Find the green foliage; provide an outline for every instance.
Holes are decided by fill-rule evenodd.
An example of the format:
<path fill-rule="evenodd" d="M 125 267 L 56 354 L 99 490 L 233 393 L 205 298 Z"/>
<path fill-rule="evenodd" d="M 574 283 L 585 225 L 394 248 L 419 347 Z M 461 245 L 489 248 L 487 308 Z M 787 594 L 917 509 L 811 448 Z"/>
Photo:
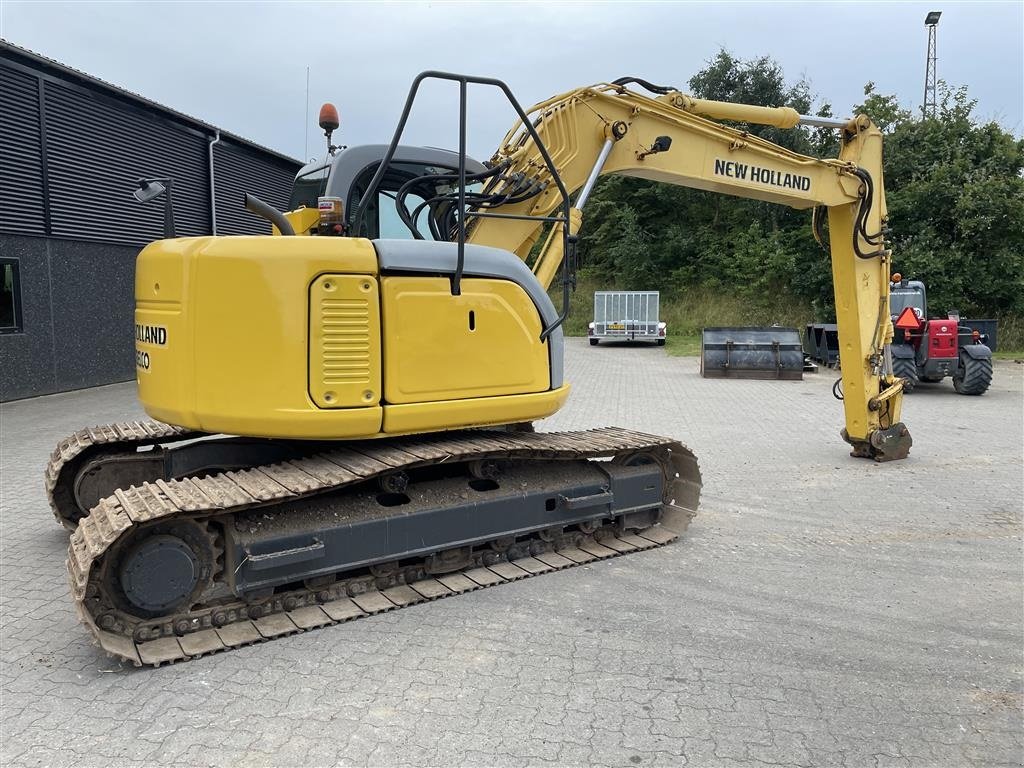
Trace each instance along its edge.
<path fill-rule="evenodd" d="M 901 106 L 896 96 L 881 94 L 868 82 L 863 102 L 853 108 L 870 116 L 886 134 L 884 170 L 895 269 L 927 283 L 932 314 L 955 308 L 967 317 L 998 317 L 1001 341 L 1023 347 L 1024 304 L 1024 143 L 993 122 L 979 124 L 965 88 L 952 89 L 941 82 L 937 116 L 922 117 Z M 715 302 L 730 304 L 730 322 L 760 323 L 766 310 L 788 301 L 798 316 L 813 315 L 822 322 L 834 319 L 830 258 L 811 237 L 809 212 L 621 176 L 601 178 L 587 207 L 580 245 L 585 278 L 600 288 L 660 289 L 665 297 L 701 297 L 688 305 L 712 315 Z M 773 106 L 788 105 L 807 115 L 818 101 L 804 79 L 788 85 L 779 64 L 766 56 L 746 62 L 723 50 L 689 81 L 692 94 L 703 98 Z M 839 150 L 836 130 L 781 129 L 739 123 L 737 127 L 803 154 L 834 158 Z M 831 116 L 831 104 L 820 103 L 816 114 Z M 590 315 L 589 295 L 575 317 Z M 686 310 L 697 326 L 713 323 L 701 320 Z"/>
<path fill-rule="evenodd" d="M 853 107 L 853 114 L 867 114 L 883 133 L 888 134 L 894 129 L 911 120 L 911 113 L 900 106 L 895 95 L 882 95 L 875 92 L 875 83 L 869 82 L 864 86 L 865 101 Z"/>

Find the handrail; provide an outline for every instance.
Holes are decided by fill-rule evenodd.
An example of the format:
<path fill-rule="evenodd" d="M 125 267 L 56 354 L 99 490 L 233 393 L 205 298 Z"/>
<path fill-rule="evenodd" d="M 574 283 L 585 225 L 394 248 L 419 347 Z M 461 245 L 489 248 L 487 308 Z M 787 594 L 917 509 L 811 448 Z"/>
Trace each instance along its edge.
<path fill-rule="evenodd" d="M 534 141 L 562 197 L 562 216 L 544 217 L 548 221 L 562 224 L 563 252 L 566 256 L 563 260 L 563 310 L 561 315 L 541 332 L 541 340 L 545 340 L 565 319 L 568 313 L 572 278 L 569 254 L 575 239 L 570 234 L 570 198 L 557 169 L 531 121 L 507 85 L 502 80 L 437 71 L 425 71 L 414 79 L 388 149 L 362 198 L 353 218 L 353 232 L 358 233 L 370 201 L 375 195 L 399 145 L 421 83 L 429 78 L 459 83 L 460 100 L 459 137 L 458 253 L 456 267 L 452 280 L 452 295 L 460 295 L 465 261 L 466 218 L 471 217 L 504 217 L 525 220 L 534 220 L 538 218 L 524 214 L 495 214 L 465 210 L 466 175 L 467 91 L 468 84 L 497 87 L 502 91 Z"/>

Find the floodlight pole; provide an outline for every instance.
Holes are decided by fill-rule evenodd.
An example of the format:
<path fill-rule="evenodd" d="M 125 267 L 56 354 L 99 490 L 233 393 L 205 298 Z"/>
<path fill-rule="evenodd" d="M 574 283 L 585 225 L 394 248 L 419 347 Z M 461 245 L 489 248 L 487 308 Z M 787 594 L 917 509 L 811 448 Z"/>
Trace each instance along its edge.
<path fill-rule="evenodd" d="M 170 177 L 144 178 L 137 181 L 139 188 L 134 195 L 141 203 L 161 194 L 165 194 L 164 215 L 164 239 L 176 238 L 176 230 L 174 218 L 172 195 L 173 179 Z M 140 197 L 139 192 L 144 192 L 149 186 L 155 184 L 163 188 L 153 195 L 146 197 Z"/>
<path fill-rule="evenodd" d="M 924 96 L 922 107 L 922 116 L 935 118 L 937 110 L 937 56 L 936 49 L 937 25 L 942 11 L 931 11 L 926 15 L 925 24 L 928 29 L 928 42 Z"/>
<path fill-rule="evenodd" d="M 176 238 L 176 230 L 173 210 L 172 193 L 173 181 L 170 177 L 161 182 L 166 186 L 164 213 L 164 239 Z"/>

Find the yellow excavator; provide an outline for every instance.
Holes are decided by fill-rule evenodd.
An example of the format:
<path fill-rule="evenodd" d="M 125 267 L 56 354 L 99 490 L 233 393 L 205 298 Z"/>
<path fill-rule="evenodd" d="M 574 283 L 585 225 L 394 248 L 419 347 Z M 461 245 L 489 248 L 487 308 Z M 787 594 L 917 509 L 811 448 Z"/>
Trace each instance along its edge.
<path fill-rule="evenodd" d="M 86 626 L 105 651 L 137 664 L 158 665 L 667 543 L 679 536 L 697 510 L 701 481 L 695 456 L 677 440 L 615 428 L 563 433 L 534 432 L 531 423 L 557 412 L 570 393 L 563 371 L 563 325 L 574 280 L 581 213 L 598 177 L 611 172 L 814 210 L 812 225 L 821 243 L 827 215 L 840 340 L 847 441 L 854 455 L 884 461 L 906 457 L 912 441 L 900 416 L 901 384 L 892 372 L 881 132 L 864 116 L 843 120 L 801 117 L 794 110 L 705 101 L 634 78 L 571 91 L 524 110 L 501 81 L 429 71 L 415 80 L 391 144 L 345 148 L 330 144 L 340 120 L 328 104 L 321 113 L 329 154 L 298 172 L 291 211 L 282 213 L 249 196 L 245 205 L 271 221 L 275 236 L 177 238 L 150 243 L 138 256 L 136 275 L 136 366 L 140 401 L 154 421 L 120 423 L 80 431 L 57 444 L 45 480 L 56 519 L 72 530 L 68 562 L 73 599 Z M 458 152 L 403 145 L 402 134 L 421 84 L 430 78 L 454 82 L 461 93 Z M 520 118 L 487 163 L 466 155 L 468 86 L 498 88 Z M 838 160 L 801 156 L 717 120 L 792 128 L 802 123 L 838 129 L 842 147 Z M 557 278 L 562 286 L 560 309 L 547 295 Z"/>

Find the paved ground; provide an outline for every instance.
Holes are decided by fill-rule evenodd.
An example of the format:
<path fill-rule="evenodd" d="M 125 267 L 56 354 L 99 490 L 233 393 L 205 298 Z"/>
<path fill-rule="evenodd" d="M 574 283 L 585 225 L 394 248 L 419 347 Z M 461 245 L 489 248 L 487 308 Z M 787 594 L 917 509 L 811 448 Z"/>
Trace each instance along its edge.
<path fill-rule="evenodd" d="M 796 383 L 707 381 L 698 378 L 694 359 L 668 358 L 660 348 L 590 348 L 574 340 L 567 347 L 568 372 L 577 387 L 566 409 L 542 427 L 549 430 L 616 424 L 680 437 L 698 452 L 706 480 L 701 512 L 685 541 L 665 548 L 445 600 L 158 670 L 124 668 L 98 653 L 72 615 L 63 565 L 66 534 L 53 523 L 44 500 L 40 473 L 57 437 L 82 426 L 139 415 L 131 385 L 122 385 L 3 405 L 0 558 L 2 765 L 684 765 L 910 766 L 1019 765 L 1024 754 L 1022 711 L 1024 592 L 1022 585 L 1022 366 L 997 363 L 993 389 L 981 399 L 956 396 L 948 383 L 915 392 L 904 410 L 916 442 L 909 461 L 885 466 L 848 458 L 839 438 L 840 408 L 830 395 L 831 372 Z"/>

